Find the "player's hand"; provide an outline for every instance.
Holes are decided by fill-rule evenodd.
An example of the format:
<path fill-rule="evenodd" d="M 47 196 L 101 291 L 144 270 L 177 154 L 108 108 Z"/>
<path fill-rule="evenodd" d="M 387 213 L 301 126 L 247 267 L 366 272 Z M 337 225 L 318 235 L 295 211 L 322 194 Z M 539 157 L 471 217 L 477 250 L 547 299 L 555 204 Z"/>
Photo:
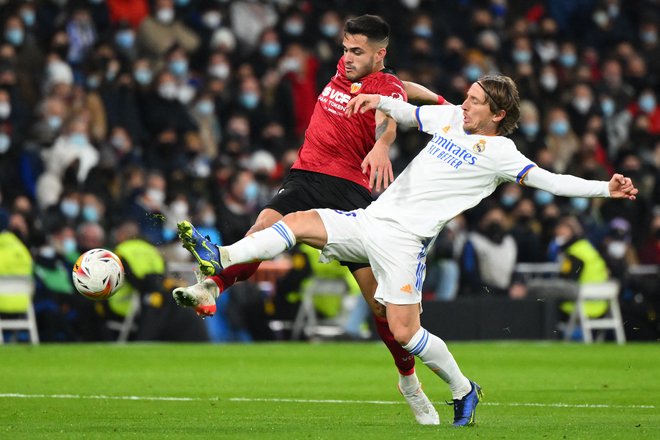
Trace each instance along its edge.
<path fill-rule="evenodd" d="M 357 112 L 364 113 L 368 111 L 376 108 L 380 101 L 380 95 L 374 94 L 360 94 L 350 100 L 347 104 L 345 113 L 346 117 L 350 117 Z"/>
<path fill-rule="evenodd" d="M 369 187 L 376 190 L 377 191 L 381 191 L 381 184 L 383 189 L 386 189 L 394 179 L 392 165 L 389 156 L 389 149 L 384 143 L 377 141 L 372 149 L 366 156 L 361 165 L 363 174 L 369 172 Z"/>
<path fill-rule="evenodd" d="M 609 182 L 609 188 L 610 194 L 612 198 L 623 198 L 631 200 L 635 200 L 638 193 L 639 192 L 637 188 L 635 188 L 630 178 L 625 177 L 621 174 L 614 174 Z"/>

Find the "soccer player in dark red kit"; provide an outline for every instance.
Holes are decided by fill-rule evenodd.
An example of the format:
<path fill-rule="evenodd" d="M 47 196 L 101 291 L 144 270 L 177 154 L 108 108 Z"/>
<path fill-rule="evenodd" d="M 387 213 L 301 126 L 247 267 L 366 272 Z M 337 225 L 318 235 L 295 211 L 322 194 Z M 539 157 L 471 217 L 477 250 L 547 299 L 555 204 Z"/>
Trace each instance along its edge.
<path fill-rule="evenodd" d="M 406 101 L 408 97 L 406 89 L 417 99 L 442 103 L 443 99 L 427 89 L 413 83 L 404 84 L 383 65 L 389 39 L 389 25 L 378 16 L 365 15 L 347 20 L 344 29 L 343 48 L 344 54 L 338 63 L 337 72 L 319 95 L 297 159 L 277 195 L 265 206 L 247 235 L 273 225 L 289 213 L 316 208 L 327 208 L 345 211 L 367 207 L 372 201 L 371 189 L 386 188 L 394 178 L 388 149 L 396 138 L 396 123 L 382 112 L 368 112 L 352 118 L 345 118 L 346 104 L 356 95 L 363 93 L 383 95 Z M 178 304 L 194 308 L 200 315 L 209 316 L 216 312 L 215 302 L 220 293 L 238 281 L 247 280 L 256 270 L 260 263 L 242 264 L 221 271 L 217 259 L 217 247 L 198 233 L 189 222 L 182 222 L 178 233 L 184 245 L 197 259 L 201 272 L 210 277 L 193 286 L 175 289 L 173 294 Z M 420 424 L 439 424 L 438 414 L 422 390 L 414 369 L 414 357 L 398 344 L 389 329 L 384 306 L 373 299 L 377 284 L 370 267 L 365 264 L 347 263 L 374 315 L 377 331 L 391 353 L 399 372 L 399 388 Z"/>

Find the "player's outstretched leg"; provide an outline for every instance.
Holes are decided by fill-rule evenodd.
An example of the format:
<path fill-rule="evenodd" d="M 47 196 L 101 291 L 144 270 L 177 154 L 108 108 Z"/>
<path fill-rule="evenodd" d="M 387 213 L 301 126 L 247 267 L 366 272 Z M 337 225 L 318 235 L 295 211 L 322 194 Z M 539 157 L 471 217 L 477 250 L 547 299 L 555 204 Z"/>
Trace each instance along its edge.
<path fill-rule="evenodd" d="M 210 317 L 214 315 L 216 311 L 216 301 L 221 292 L 214 281 L 196 272 L 198 283 L 188 287 L 181 287 L 174 289 L 173 296 L 177 304 L 181 306 L 194 308 L 195 312 L 200 316 L 205 317 Z"/>
<path fill-rule="evenodd" d="M 483 393 L 480 386 L 474 382 L 470 381 L 472 387 L 470 393 L 459 399 L 453 399 L 454 415 L 454 419 L 453 426 L 461 427 L 474 425 L 475 420 L 476 406 L 483 397 Z"/>
<path fill-rule="evenodd" d="M 211 242 L 209 238 L 201 235 L 188 220 L 177 223 L 178 235 L 182 242 L 183 247 L 190 252 L 197 261 L 201 272 L 207 276 L 212 276 L 222 271 L 222 266 L 220 262 L 220 254 L 217 246 Z"/>

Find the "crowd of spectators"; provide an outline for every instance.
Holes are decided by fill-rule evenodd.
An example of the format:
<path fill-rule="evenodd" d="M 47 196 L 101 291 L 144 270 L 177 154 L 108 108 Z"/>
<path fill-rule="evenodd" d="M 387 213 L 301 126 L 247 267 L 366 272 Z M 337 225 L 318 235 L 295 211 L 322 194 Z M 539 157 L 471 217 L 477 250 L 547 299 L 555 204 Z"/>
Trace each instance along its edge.
<path fill-rule="evenodd" d="M 562 215 L 578 218 L 588 239 L 599 249 L 615 275 L 623 277 L 629 263 L 660 264 L 660 44 L 658 36 L 660 6 L 656 0 L 582 0 L 576 1 L 470 0 L 316 1 L 302 0 L 0 0 L 0 220 L 26 245 L 38 263 L 58 255 L 65 266 L 91 246 L 114 247 L 113 230 L 128 220 L 138 224 L 141 237 L 159 248 L 168 261 L 189 261 L 189 256 L 176 243 L 175 222 L 188 217 L 219 241 L 232 242 L 242 237 L 265 202 L 269 200 L 293 162 L 321 88 L 334 73 L 341 50 L 343 21 L 350 15 L 369 13 L 382 15 L 393 28 L 386 61 L 402 79 L 421 83 L 459 105 L 468 86 L 483 74 L 501 72 L 516 79 L 522 100 L 520 126 L 512 136 L 520 150 L 543 168 L 606 181 L 614 170 L 632 178 L 641 191 L 637 201 L 563 199 L 546 192 L 505 184 L 486 203 L 449 224 L 429 261 L 430 287 L 445 299 L 485 289 L 513 297 L 524 296 L 508 270 L 518 262 L 551 261 L 557 253 L 555 226 Z M 425 143 L 424 134 L 401 130 L 391 153 L 395 171 L 400 171 Z M 102 240 L 87 244 L 86 236 L 95 224 L 105 233 Z M 480 272 L 480 276 L 461 281 L 460 274 Z"/>

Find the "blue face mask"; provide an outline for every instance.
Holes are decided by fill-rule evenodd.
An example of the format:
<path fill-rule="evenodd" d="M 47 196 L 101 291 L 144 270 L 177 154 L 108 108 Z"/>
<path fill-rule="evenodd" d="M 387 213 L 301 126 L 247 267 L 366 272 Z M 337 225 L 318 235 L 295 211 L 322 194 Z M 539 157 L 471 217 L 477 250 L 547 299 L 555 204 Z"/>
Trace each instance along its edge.
<path fill-rule="evenodd" d="M 538 133 L 540 128 L 538 123 L 534 122 L 535 123 L 521 123 L 520 128 L 521 131 L 525 136 L 530 137 L 535 137 Z"/>
<path fill-rule="evenodd" d="M 73 238 L 66 238 L 62 243 L 62 249 L 63 255 L 68 255 L 73 253 L 77 251 L 77 244 L 75 239 Z"/>
<path fill-rule="evenodd" d="M 614 101 L 610 99 L 606 99 L 606 100 L 601 101 L 601 107 L 603 114 L 605 117 L 609 117 L 613 115 L 615 110 L 615 106 Z"/>
<path fill-rule="evenodd" d="M 303 33 L 304 29 L 304 26 L 302 22 L 296 21 L 289 21 L 285 23 L 284 27 L 284 31 L 288 34 L 294 36 L 299 36 Z"/>
<path fill-rule="evenodd" d="M 81 146 L 87 145 L 88 141 L 87 136 L 81 133 L 71 133 L 68 137 L 69 144 L 70 143 L 74 145 Z"/>
<path fill-rule="evenodd" d="M 181 59 L 171 60 L 169 64 L 169 69 L 172 74 L 176 76 L 182 76 L 186 74 L 188 70 L 188 64 L 186 60 Z"/>
<path fill-rule="evenodd" d="M 510 208 L 511 207 L 518 201 L 518 197 L 517 196 L 513 194 L 508 194 L 506 193 L 501 196 L 500 201 L 502 205 L 506 208 Z"/>
<path fill-rule="evenodd" d="M 589 206 L 590 202 L 588 198 L 585 198 L 578 197 L 574 198 L 571 198 L 570 201 L 571 206 L 577 211 L 579 212 L 583 212 L 587 210 Z"/>
<path fill-rule="evenodd" d="M 339 31 L 339 26 L 335 24 L 323 24 L 319 27 L 321 32 L 325 37 L 332 38 L 338 35 Z"/>
<path fill-rule="evenodd" d="M 80 207 L 78 203 L 72 200 L 64 199 L 60 204 L 60 210 L 66 217 L 71 219 L 75 218 L 79 215 L 80 211 Z"/>
<path fill-rule="evenodd" d="M 256 108 L 259 102 L 259 98 L 257 94 L 255 93 L 250 92 L 246 93 L 242 93 L 240 96 L 240 102 L 244 107 L 248 109 L 252 109 Z"/>
<path fill-rule="evenodd" d="M 259 188 L 257 183 L 255 182 L 251 182 L 245 187 L 243 197 L 246 203 L 251 203 L 255 202 L 258 196 L 259 192 Z"/>
<path fill-rule="evenodd" d="M 23 30 L 17 28 L 13 28 L 8 30 L 5 32 L 5 38 L 8 42 L 14 46 L 18 46 L 23 43 L 24 35 Z"/>
<path fill-rule="evenodd" d="M 512 54 L 512 56 L 515 62 L 519 64 L 529 63 L 531 61 L 532 55 L 529 51 L 525 50 L 514 50 Z"/>
<path fill-rule="evenodd" d="M 146 69 L 137 69 L 134 73 L 134 77 L 138 84 L 143 85 L 147 85 L 151 83 L 152 79 L 152 73 L 150 70 Z"/>
<path fill-rule="evenodd" d="M 554 120 L 550 125 L 550 132 L 558 136 L 564 136 L 568 133 L 569 129 L 569 126 L 567 121 L 563 120 Z"/>
<path fill-rule="evenodd" d="M 100 79 L 96 76 L 91 76 L 86 79 L 86 81 L 87 87 L 92 90 L 96 89 L 99 87 L 100 83 Z"/>
<path fill-rule="evenodd" d="M 98 222 L 99 218 L 99 214 L 98 209 L 94 206 L 88 205 L 84 205 L 83 208 L 82 212 L 82 216 L 85 221 L 94 222 Z"/>
<path fill-rule="evenodd" d="M 202 100 L 197 103 L 196 108 L 199 113 L 203 115 L 208 115 L 212 114 L 214 110 L 214 103 L 208 100 Z"/>
<path fill-rule="evenodd" d="M 25 9 L 21 11 L 20 15 L 24 23 L 27 27 L 31 27 L 35 24 L 36 18 L 35 13 L 33 10 L 29 9 Z"/>
<path fill-rule="evenodd" d="M 129 30 L 124 30 L 116 33 L 115 40 L 118 46 L 122 48 L 127 49 L 131 48 L 134 44 L 135 36 L 133 32 Z"/>
<path fill-rule="evenodd" d="M 275 42 L 266 42 L 261 45 L 260 50 L 262 55 L 268 58 L 274 58 L 279 55 L 281 51 L 281 47 L 279 43 Z"/>
<path fill-rule="evenodd" d="M 640 38 L 642 42 L 649 44 L 653 44 L 657 42 L 657 33 L 653 31 L 642 31 L 644 32 L 640 32 Z"/>
<path fill-rule="evenodd" d="M 650 94 L 646 94 L 639 98 L 639 105 L 642 111 L 646 113 L 652 113 L 656 106 L 656 102 L 654 97 Z"/>
<path fill-rule="evenodd" d="M 471 65 L 466 66 L 464 70 L 464 73 L 467 79 L 471 82 L 477 81 L 482 75 L 483 72 L 479 66 L 471 64 Z"/>
<path fill-rule="evenodd" d="M 47 121 L 48 126 L 53 130 L 57 130 L 61 127 L 62 123 L 62 118 L 58 116 L 50 116 L 51 117 L 48 117 L 46 123 Z"/>
<path fill-rule="evenodd" d="M 536 190 L 534 194 L 534 199 L 538 206 L 544 206 L 550 203 L 554 200 L 554 196 L 552 193 L 542 190 Z"/>
<path fill-rule="evenodd" d="M 418 25 L 413 27 L 413 34 L 418 37 L 425 38 L 431 38 L 433 34 L 433 32 L 431 28 L 425 25 Z"/>
<path fill-rule="evenodd" d="M 175 0 L 175 4 L 178 6 L 183 7 L 187 6 L 190 2 L 190 0 Z"/>
<path fill-rule="evenodd" d="M 560 64 L 565 67 L 569 68 L 574 67 L 577 63 L 577 58 L 575 54 L 571 53 L 562 53 L 559 57 Z"/>

